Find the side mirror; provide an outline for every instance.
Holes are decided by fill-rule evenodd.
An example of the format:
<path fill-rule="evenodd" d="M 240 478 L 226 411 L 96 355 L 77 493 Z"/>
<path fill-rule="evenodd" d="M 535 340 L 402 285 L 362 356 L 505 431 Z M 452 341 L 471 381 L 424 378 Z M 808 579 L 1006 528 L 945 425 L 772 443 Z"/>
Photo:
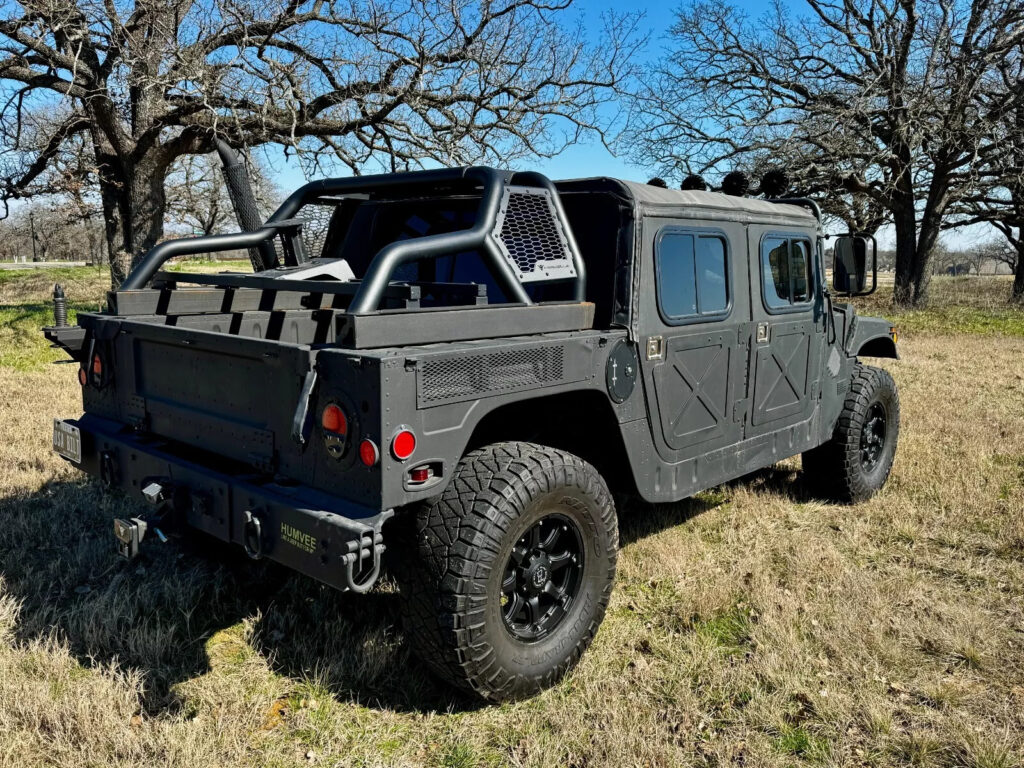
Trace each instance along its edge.
<path fill-rule="evenodd" d="M 851 235 L 836 237 L 833 253 L 833 288 L 837 293 L 849 296 L 858 295 L 867 295 L 873 293 L 877 287 L 877 243 L 874 237 L 869 238 Z"/>

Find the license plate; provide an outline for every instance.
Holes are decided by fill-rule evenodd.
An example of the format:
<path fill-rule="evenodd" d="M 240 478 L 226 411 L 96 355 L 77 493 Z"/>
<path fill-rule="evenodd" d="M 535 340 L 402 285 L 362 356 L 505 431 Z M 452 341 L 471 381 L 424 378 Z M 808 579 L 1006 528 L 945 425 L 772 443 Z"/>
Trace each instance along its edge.
<path fill-rule="evenodd" d="M 80 431 L 78 427 L 59 420 L 55 418 L 53 429 L 53 449 L 60 455 L 76 463 L 81 463 L 81 440 Z"/>

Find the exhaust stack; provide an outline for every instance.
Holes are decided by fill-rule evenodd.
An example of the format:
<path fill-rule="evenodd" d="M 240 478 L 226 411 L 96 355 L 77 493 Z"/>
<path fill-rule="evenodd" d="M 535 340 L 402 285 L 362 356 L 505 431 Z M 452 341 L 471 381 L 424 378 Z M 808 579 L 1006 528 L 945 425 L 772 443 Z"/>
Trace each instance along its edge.
<path fill-rule="evenodd" d="M 223 170 L 228 192 L 240 229 L 244 232 L 251 232 L 260 229 L 263 223 L 245 166 L 236 152 L 223 140 L 215 137 L 215 145 L 223 165 Z M 259 272 L 277 266 L 277 257 L 272 241 L 266 241 L 248 250 L 254 271 Z"/>

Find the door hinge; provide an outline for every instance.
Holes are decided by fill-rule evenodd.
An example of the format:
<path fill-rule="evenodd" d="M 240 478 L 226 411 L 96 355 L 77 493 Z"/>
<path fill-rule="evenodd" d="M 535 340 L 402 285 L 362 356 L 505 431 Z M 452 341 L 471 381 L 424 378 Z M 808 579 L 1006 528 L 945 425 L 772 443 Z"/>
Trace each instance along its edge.
<path fill-rule="evenodd" d="M 735 401 L 733 412 L 732 420 L 737 423 L 742 423 L 745 419 L 748 400 L 746 399 Z"/>

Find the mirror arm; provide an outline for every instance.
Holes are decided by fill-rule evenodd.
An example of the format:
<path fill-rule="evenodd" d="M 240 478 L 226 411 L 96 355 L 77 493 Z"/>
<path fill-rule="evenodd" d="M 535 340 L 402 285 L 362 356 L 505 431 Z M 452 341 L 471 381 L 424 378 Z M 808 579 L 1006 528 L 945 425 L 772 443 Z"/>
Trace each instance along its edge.
<path fill-rule="evenodd" d="M 877 255 L 878 251 L 876 238 L 873 234 L 870 238 L 872 245 L 872 285 L 871 289 L 862 295 L 870 295 L 874 293 L 878 287 L 877 268 Z"/>

